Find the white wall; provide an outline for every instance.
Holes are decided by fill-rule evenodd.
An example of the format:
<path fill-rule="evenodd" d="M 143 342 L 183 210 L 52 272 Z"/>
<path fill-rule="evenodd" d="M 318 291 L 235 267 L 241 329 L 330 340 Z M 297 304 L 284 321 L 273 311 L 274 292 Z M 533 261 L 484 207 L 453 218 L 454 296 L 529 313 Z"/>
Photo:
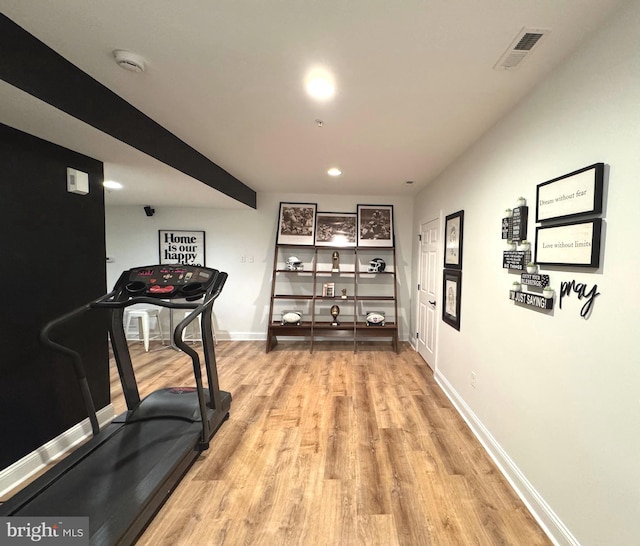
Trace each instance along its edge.
<path fill-rule="evenodd" d="M 640 262 L 638 215 L 640 203 L 640 2 L 634 0 L 594 35 L 546 81 L 418 196 L 414 209 L 414 234 L 419 221 L 465 209 L 461 332 L 439 323 L 437 366 L 438 379 L 560 544 L 635 546 L 640 543 L 640 345 L 640 310 L 635 283 Z M 500 223 L 505 208 L 514 206 L 519 195 L 528 198 L 530 240 L 535 237 L 535 185 L 597 162 L 609 165 L 604 214 L 603 260 L 598 271 L 567 268 L 545 268 L 557 292 L 561 281 L 573 280 L 598 286 L 599 296 L 588 321 L 580 317 L 581 302 L 573 295 L 548 314 L 517 306 L 508 299 L 508 289 L 517 276 L 502 269 Z M 469 384 L 472 370 L 477 374 L 476 389 Z M 415 255 L 412 270 L 416 279 L 417 267 Z"/>
<path fill-rule="evenodd" d="M 250 209 L 240 210 L 193 208 L 173 208 L 157 207 L 154 217 L 146 217 L 142 207 L 108 207 L 106 211 L 106 241 L 107 255 L 115 260 L 107 264 L 108 286 L 112 287 L 122 271 L 129 267 L 158 263 L 158 229 L 204 230 L 206 234 L 206 265 L 228 272 L 229 278 L 221 296 L 214 306 L 214 328 L 218 339 L 266 339 L 276 229 L 280 202 L 317 202 L 319 211 L 334 212 L 356 212 L 356 204 L 394 204 L 394 215 L 398 269 L 399 326 L 401 339 L 408 339 L 410 306 L 409 287 L 411 259 L 412 199 L 408 197 L 370 196 L 333 196 L 305 194 L 284 194 L 260 193 L 256 210 Z M 248 257 L 253 257 L 253 264 L 248 261 Z M 245 256 L 245 263 L 241 262 L 241 256 Z"/>

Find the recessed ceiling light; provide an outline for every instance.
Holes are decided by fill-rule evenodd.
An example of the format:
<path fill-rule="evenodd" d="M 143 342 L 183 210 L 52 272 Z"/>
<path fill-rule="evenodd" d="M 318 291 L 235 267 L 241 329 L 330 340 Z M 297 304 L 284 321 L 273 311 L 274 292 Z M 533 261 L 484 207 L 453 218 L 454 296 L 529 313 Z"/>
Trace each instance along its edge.
<path fill-rule="evenodd" d="M 335 84 L 333 78 L 326 70 L 317 68 L 311 71 L 307 76 L 306 81 L 306 88 L 309 95 L 318 100 L 326 100 L 332 97 L 335 93 Z"/>
<path fill-rule="evenodd" d="M 335 168 L 330 168 L 327 172 L 328 175 L 333 177 L 337 177 L 341 175 L 342 173 L 343 172 L 339 169 L 334 167 Z"/>
<path fill-rule="evenodd" d="M 113 181 L 103 181 L 103 186 L 108 189 L 122 189 L 123 185 L 121 183 Z"/>

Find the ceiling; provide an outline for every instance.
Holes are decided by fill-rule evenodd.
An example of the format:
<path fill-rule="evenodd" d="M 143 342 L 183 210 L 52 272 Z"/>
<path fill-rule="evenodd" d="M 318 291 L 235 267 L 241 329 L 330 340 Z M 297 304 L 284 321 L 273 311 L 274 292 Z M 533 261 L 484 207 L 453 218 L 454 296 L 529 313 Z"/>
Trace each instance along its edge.
<path fill-rule="evenodd" d="M 625 0 L 333 0 L 180 0 L 96 0 L 0 0 L 0 12 L 255 191 L 332 194 L 415 195 L 540 82 Z M 0 121 L 105 162 L 105 178 L 122 182 L 124 190 L 107 192 L 106 204 L 140 204 L 245 208 L 241 203 L 0 80 Z M 516 70 L 498 70 L 493 68 L 524 26 L 551 30 Z M 334 98 L 320 103 L 307 95 L 303 86 L 310 69 L 323 67 L 336 81 Z M 111 53 L 117 48 L 139 53 L 146 61 L 146 71 L 138 74 L 118 68 Z M 325 172 L 334 165 L 344 172 L 339 178 L 330 178 Z"/>

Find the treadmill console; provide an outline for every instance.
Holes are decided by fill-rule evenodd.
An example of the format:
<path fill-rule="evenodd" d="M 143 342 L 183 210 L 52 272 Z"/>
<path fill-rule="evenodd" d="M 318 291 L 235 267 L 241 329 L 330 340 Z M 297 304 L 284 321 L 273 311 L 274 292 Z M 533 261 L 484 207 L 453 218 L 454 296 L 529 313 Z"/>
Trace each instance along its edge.
<path fill-rule="evenodd" d="M 125 289 L 130 297 L 140 296 L 155 297 L 163 299 L 183 298 L 194 300 L 203 296 L 215 280 L 217 271 L 206 267 L 176 264 L 165 264 L 140 267 L 134 268 L 129 271 L 125 281 Z"/>

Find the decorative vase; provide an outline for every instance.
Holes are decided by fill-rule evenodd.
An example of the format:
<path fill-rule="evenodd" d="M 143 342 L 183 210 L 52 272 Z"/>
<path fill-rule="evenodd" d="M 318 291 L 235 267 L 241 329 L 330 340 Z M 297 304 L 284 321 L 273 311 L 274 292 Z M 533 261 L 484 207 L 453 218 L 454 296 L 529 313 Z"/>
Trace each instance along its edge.
<path fill-rule="evenodd" d="M 509 208 L 505 210 L 505 217 L 510 218 L 508 217 L 512 217 L 513 211 L 512 213 L 512 209 Z"/>
<path fill-rule="evenodd" d="M 513 291 L 518 292 L 522 291 L 521 290 L 521 284 L 517 282 L 515 283 L 513 283 L 512 287 Z"/>
<path fill-rule="evenodd" d="M 517 205 L 518 207 L 525 206 L 526 204 L 526 199 L 523 197 L 519 197 L 517 200 Z"/>
<path fill-rule="evenodd" d="M 507 240 L 507 249 L 511 251 L 517 250 L 516 249 L 516 243 L 510 240 Z"/>
<path fill-rule="evenodd" d="M 543 290 L 543 297 L 544 297 L 548 299 L 553 298 L 554 294 L 554 290 L 552 288 L 546 287 Z"/>
<path fill-rule="evenodd" d="M 537 265 L 533 264 L 535 265 L 527 265 L 526 267 L 527 273 L 532 274 L 536 274 L 537 272 Z"/>

